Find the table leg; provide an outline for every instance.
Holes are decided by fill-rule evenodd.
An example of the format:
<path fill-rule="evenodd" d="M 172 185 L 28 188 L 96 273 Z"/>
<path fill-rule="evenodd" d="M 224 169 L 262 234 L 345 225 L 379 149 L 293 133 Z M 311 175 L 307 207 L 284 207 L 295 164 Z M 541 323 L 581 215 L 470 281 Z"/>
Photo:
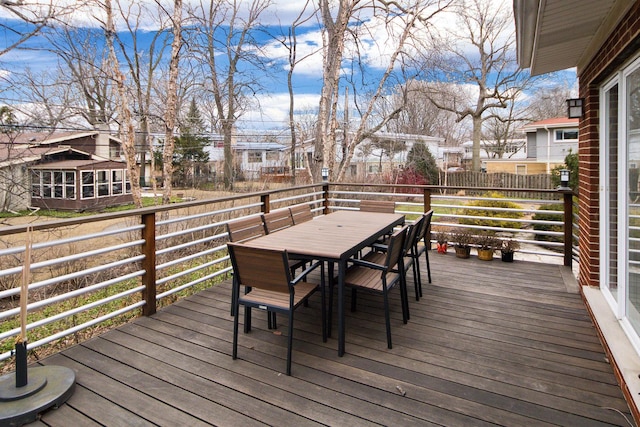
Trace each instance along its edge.
<path fill-rule="evenodd" d="M 346 260 L 340 260 L 339 264 L 338 281 L 338 352 L 338 356 L 341 357 L 344 355 L 345 349 L 345 323 L 344 300 L 344 292 L 345 294 L 344 286 L 344 282 L 346 270 Z"/>
<path fill-rule="evenodd" d="M 333 293 L 335 288 L 335 284 L 334 279 L 335 281 L 334 270 L 334 262 L 330 261 L 328 262 L 329 292 L 330 296 L 329 301 L 327 321 L 327 337 L 331 337 L 332 330 L 333 308 Z"/>

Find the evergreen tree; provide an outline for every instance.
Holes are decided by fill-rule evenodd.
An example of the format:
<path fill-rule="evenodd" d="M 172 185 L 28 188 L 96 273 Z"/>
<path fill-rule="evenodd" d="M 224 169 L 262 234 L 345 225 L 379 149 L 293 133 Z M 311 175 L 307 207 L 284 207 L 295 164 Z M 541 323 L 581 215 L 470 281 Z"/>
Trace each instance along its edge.
<path fill-rule="evenodd" d="M 423 177 L 428 185 L 438 185 L 439 175 L 439 171 L 434 157 L 426 145 L 422 142 L 415 142 L 407 156 L 407 163 L 406 168 L 414 171 L 414 173 Z"/>
<path fill-rule="evenodd" d="M 173 177 L 177 184 L 185 185 L 188 183 L 195 184 L 195 178 L 202 175 L 206 169 L 206 165 L 209 160 L 209 155 L 205 149 L 209 141 L 207 137 L 203 136 L 205 128 L 200 112 L 194 99 L 192 98 L 189 109 L 180 130 L 180 136 L 175 138 L 174 167 L 175 172 Z"/>

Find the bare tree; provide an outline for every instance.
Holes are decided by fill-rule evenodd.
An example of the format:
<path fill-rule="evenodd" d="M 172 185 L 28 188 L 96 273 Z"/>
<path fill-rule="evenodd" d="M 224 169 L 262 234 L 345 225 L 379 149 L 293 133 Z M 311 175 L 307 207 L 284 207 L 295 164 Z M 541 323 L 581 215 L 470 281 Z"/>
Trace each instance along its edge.
<path fill-rule="evenodd" d="M 164 117 L 165 129 L 165 142 L 163 152 L 163 204 L 170 204 L 170 199 L 172 186 L 173 164 L 173 155 L 175 146 L 174 135 L 174 130 L 176 123 L 177 116 L 178 88 L 179 58 L 180 51 L 182 47 L 182 0 L 174 0 L 174 6 L 172 23 L 173 33 L 173 37 L 171 53 L 169 64 L 169 74 L 167 88 L 167 93 L 166 108 Z"/>
<path fill-rule="evenodd" d="M 567 117 L 567 105 L 566 100 L 572 97 L 572 88 L 570 82 L 562 82 L 559 84 L 555 84 L 551 86 L 543 86 L 531 94 L 528 105 L 523 114 L 528 120 L 535 121 L 551 118 L 562 117 Z"/>
<path fill-rule="evenodd" d="M 388 102 L 382 103 L 378 108 L 384 110 L 378 114 L 385 116 L 389 114 L 388 110 L 403 109 L 394 120 L 389 122 L 386 127 L 387 131 L 395 133 L 402 133 L 433 136 L 443 138 L 445 146 L 458 146 L 468 139 L 468 129 L 463 122 L 458 121 L 455 113 L 436 107 L 430 100 L 428 95 L 430 83 L 416 80 L 405 82 L 406 89 L 400 89 L 386 97 Z"/>
<path fill-rule="evenodd" d="M 507 102 L 507 108 L 499 111 L 492 112 L 486 120 L 483 135 L 484 143 L 483 148 L 489 158 L 497 159 L 508 158 L 512 157 L 526 146 L 523 133 L 518 131 L 520 127 L 525 124 L 526 119 L 522 115 L 522 111 L 517 111 L 515 99 Z M 516 141 L 519 136 L 520 141 Z"/>
<path fill-rule="evenodd" d="M 400 112 L 401 108 L 391 111 L 387 117 L 374 117 L 373 113 L 379 99 L 385 94 L 387 83 L 392 77 L 398 66 L 406 59 L 405 50 L 415 35 L 424 35 L 424 30 L 434 16 L 450 5 L 452 1 L 418 0 L 408 3 L 387 2 L 382 0 L 373 0 L 365 2 L 358 0 L 340 0 L 336 6 L 327 0 L 320 0 L 320 13 L 324 31 L 323 44 L 323 84 L 319 104 L 314 157 L 312 167 L 314 178 L 319 180 L 321 167 L 328 167 L 331 179 L 341 180 L 349 166 L 357 145 L 370 135 L 382 128 Z M 335 154 L 337 150 L 337 131 L 339 126 L 338 102 L 340 87 L 340 76 L 348 43 L 352 43 L 356 55 L 353 61 L 355 68 L 363 62 L 358 53 L 362 47 L 360 36 L 367 27 L 360 24 L 368 15 L 374 17 L 366 20 L 378 23 L 387 31 L 387 40 L 381 42 L 390 50 L 384 57 L 385 61 L 382 73 L 375 86 L 367 96 L 367 102 L 360 106 L 358 88 L 352 84 L 354 101 L 359 115 L 359 125 L 348 141 L 344 141 L 341 158 L 338 163 Z"/>
<path fill-rule="evenodd" d="M 265 60 L 258 54 L 259 44 L 254 37 L 254 32 L 260 25 L 259 17 L 271 5 L 271 0 L 255 0 L 248 2 L 242 2 L 235 0 L 224 0 L 217 2 L 200 1 L 189 13 L 193 22 L 189 38 L 189 46 L 194 59 L 201 62 L 204 91 L 212 97 L 215 105 L 215 120 L 223 135 L 224 157 L 224 185 L 226 189 L 233 189 L 234 161 L 231 147 L 234 136 L 236 122 L 248 103 L 248 98 L 261 89 L 258 77 L 250 72 L 249 68 L 266 72 Z"/>
<path fill-rule="evenodd" d="M 48 51 L 53 53 L 61 59 L 61 71 L 60 76 L 67 79 L 56 83 L 63 85 L 65 84 L 72 88 L 69 99 L 63 100 L 63 107 L 72 109 L 74 113 L 81 116 L 93 127 L 111 123 L 114 118 L 116 108 L 112 91 L 113 80 L 106 70 L 110 68 L 108 47 L 102 44 L 100 40 L 104 37 L 101 31 L 90 28 L 76 28 L 66 24 L 61 24 L 44 33 L 49 46 Z"/>
<path fill-rule="evenodd" d="M 52 0 L 47 1 L 31 0 L 19 0 L 15 1 L 5 0 L 0 0 L 0 8 L 6 10 L 18 20 L 28 24 L 26 27 L 12 25 L 10 24 L 0 23 L 0 29 L 9 43 L 0 50 L 0 56 L 14 49 L 21 47 L 26 41 L 40 33 L 50 22 L 59 19 L 63 16 L 73 12 L 78 7 L 87 2 L 84 1 L 76 1 L 75 4 L 65 4 Z"/>
<path fill-rule="evenodd" d="M 12 108 L 25 118 L 25 123 L 33 126 L 52 131 L 60 127 L 78 126 L 78 105 L 76 101 L 83 98 L 77 94 L 76 90 L 78 86 L 71 83 L 68 78 L 69 74 L 59 67 L 52 70 L 47 69 L 37 73 L 28 68 L 21 72 L 14 72 L 7 78 L 22 103 L 13 104 Z"/>
<path fill-rule="evenodd" d="M 295 118 L 295 95 L 293 85 L 293 76 L 296 65 L 317 52 L 311 51 L 302 57 L 298 57 L 297 42 L 297 31 L 299 26 L 303 25 L 312 18 L 315 12 L 305 15 L 311 0 L 307 0 L 304 5 L 300 13 L 292 23 L 288 29 L 288 34 L 279 41 L 284 47 L 288 54 L 288 61 L 287 84 L 289 96 L 289 126 L 291 137 L 291 151 L 290 155 L 291 173 L 291 181 L 292 185 L 296 185 L 296 169 L 295 165 L 296 161 L 297 139 L 298 136 L 296 130 L 297 126 Z"/>
<path fill-rule="evenodd" d="M 4 106 L 0 106 L 0 152 L 6 161 L 6 166 L 0 169 L 0 211 L 9 211 L 12 207 L 14 198 L 20 200 L 28 195 L 28 187 L 25 183 L 23 168 L 12 164 L 19 155 L 14 152 L 14 147 L 16 140 L 22 132 L 22 128 L 18 124 L 14 113 L 11 108 Z"/>
<path fill-rule="evenodd" d="M 170 26 L 170 17 L 166 11 L 160 7 L 153 8 L 151 4 L 124 2 L 117 0 L 121 17 L 127 32 L 116 34 L 115 39 L 121 55 L 128 67 L 130 76 L 131 92 L 136 106 L 135 115 L 137 126 L 135 142 L 136 150 L 140 159 L 140 176 L 145 178 L 146 158 L 146 152 L 153 153 L 153 137 L 151 133 L 152 122 L 157 122 L 161 114 L 161 108 L 154 108 L 154 88 L 158 88 L 157 82 L 159 74 L 162 70 L 161 65 L 170 40 L 167 30 Z M 144 25 L 148 25 L 151 16 L 156 27 L 150 37 L 150 41 L 143 44 L 140 40 L 140 34 L 144 32 Z M 155 195 L 157 187 L 155 176 L 155 156 L 151 155 L 150 160 L 151 166 L 151 184 Z"/>
<path fill-rule="evenodd" d="M 125 81 L 125 77 L 120 68 L 119 61 L 114 48 L 114 40 L 115 29 L 113 17 L 113 12 L 111 0 L 105 0 L 103 5 L 106 15 L 106 20 L 104 23 L 104 28 L 110 63 L 109 70 L 117 88 L 118 100 L 117 104 L 121 126 L 121 137 L 126 160 L 127 160 L 127 169 L 131 185 L 134 204 L 138 207 L 142 207 L 141 193 L 139 183 L 139 173 L 136 162 L 135 139 L 135 135 L 131 112 L 129 105 L 129 98 Z"/>
<path fill-rule="evenodd" d="M 459 122 L 468 117 L 472 120 L 473 159 L 473 170 L 480 170 L 480 145 L 484 121 L 493 116 L 490 111 L 501 108 L 506 108 L 517 92 L 530 84 L 529 74 L 518 67 L 515 55 L 515 33 L 513 27 L 513 18 L 508 7 L 502 2 L 497 4 L 486 0 L 467 0 L 458 2 L 455 10 L 456 22 L 452 29 L 446 32 L 437 42 L 435 49 L 440 49 L 440 55 L 435 59 L 430 57 L 424 71 L 428 80 L 441 81 L 445 78 L 447 82 L 439 85 L 431 85 L 430 99 L 437 107 L 457 114 Z M 464 94 L 466 84 L 475 87 L 476 95 L 471 100 Z"/>

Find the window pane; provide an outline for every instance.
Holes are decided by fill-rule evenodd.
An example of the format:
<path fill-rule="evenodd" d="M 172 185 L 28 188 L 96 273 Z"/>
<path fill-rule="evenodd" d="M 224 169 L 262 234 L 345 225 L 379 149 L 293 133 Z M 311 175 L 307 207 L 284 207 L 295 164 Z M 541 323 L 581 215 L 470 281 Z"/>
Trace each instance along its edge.
<path fill-rule="evenodd" d="M 31 173 L 31 193 L 32 197 L 41 197 L 41 172 L 32 170 Z"/>
<path fill-rule="evenodd" d="M 616 85 L 605 93 L 605 118 L 607 125 L 606 133 L 605 137 L 609 160 L 607 181 L 610 189 L 608 200 L 608 211 L 610 227 L 608 233 L 609 242 L 608 279 L 604 285 L 609 287 L 610 293 L 618 301 L 618 188 L 618 85 Z"/>
<path fill-rule="evenodd" d="M 95 197 L 95 190 L 94 171 L 82 171 L 82 196 L 83 199 L 87 198 L 91 198 Z"/>
<path fill-rule="evenodd" d="M 83 184 L 94 184 L 94 175 L 93 171 L 83 171 L 82 174 L 82 180 Z"/>
<path fill-rule="evenodd" d="M 627 113 L 626 122 L 627 126 L 626 135 L 626 146 L 628 165 L 622 165 L 630 182 L 628 183 L 630 192 L 637 192 L 639 188 L 638 176 L 634 172 L 631 166 L 640 162 L 640 70 L 635 70 L 626 78 L 626 101 Z M 640 261 L 635 261 L 635 256 L 630 253 L 628 261 L 627 274 L 626 305 L 627 317 L 636 331 L 640 331 Z M 627 243 L 630 250 L 637 247 L 640 242 L 640 203 L 636 197 L 626 197 L 628 221 L 626 233 Z"/>
<path fill-rule="evenodd" d="M 564 134 L 563 139 L 568 140 L 578 140 L 578 131 L 564 131 Z"/>
<path fill-rule="evenodd" d="M 249 151 L 248 154 L 248 162 L 251 163 L 261 163 L 262 161 L 262 152 L 260 151 Z"/>

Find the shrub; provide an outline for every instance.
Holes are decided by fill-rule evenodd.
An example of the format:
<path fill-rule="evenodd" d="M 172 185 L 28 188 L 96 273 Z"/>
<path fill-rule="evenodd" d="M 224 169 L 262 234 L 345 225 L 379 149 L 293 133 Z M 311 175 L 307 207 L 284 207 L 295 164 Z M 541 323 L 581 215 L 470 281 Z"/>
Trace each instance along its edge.
<path fill-rule="evenodd" d="M 519 219 L 523 217 L 523 213 L 518 211 L 496 211 L 489 209 L 463 209 L 461 215 L 470 216 L 482 217 L 501 218 L 496 220 L 480 218 L 462 218 L 458 221 L 462 224 L 481 226 L 486 227 L 521 228 L 521 222 L 508 221 L 509 218 L 514 219 Z M 505 200 L 475 200 L 466 204 L 466 206 L 474 207 L 523 209 L 519 204 Z M 501 194 L 496 192 L 488 192 L 481 197 L 496 199 L 505 197 Z"/>
<path fill-rule="evenodd" d="M 533 226 L 534 230 L 544 231 L 563 232 L 563 225 L 561 224 L 554 225 L 550 224 L 538 224 L 534 223 Z M 532 219 L 535 221 L 556 221 L 561 220 L 562 217 L 556 214 L 548 213 L 535 213 Z M 536 234 L 534 239 L 542 241 L 563 242 L 564 240 L 562 236 L 556 236 L 540 235 Z M 552 204 L 541 206 L 538 210 L 559 211 L 564 211 L 564 205 L 560 203 L 556 204 Z"/>

